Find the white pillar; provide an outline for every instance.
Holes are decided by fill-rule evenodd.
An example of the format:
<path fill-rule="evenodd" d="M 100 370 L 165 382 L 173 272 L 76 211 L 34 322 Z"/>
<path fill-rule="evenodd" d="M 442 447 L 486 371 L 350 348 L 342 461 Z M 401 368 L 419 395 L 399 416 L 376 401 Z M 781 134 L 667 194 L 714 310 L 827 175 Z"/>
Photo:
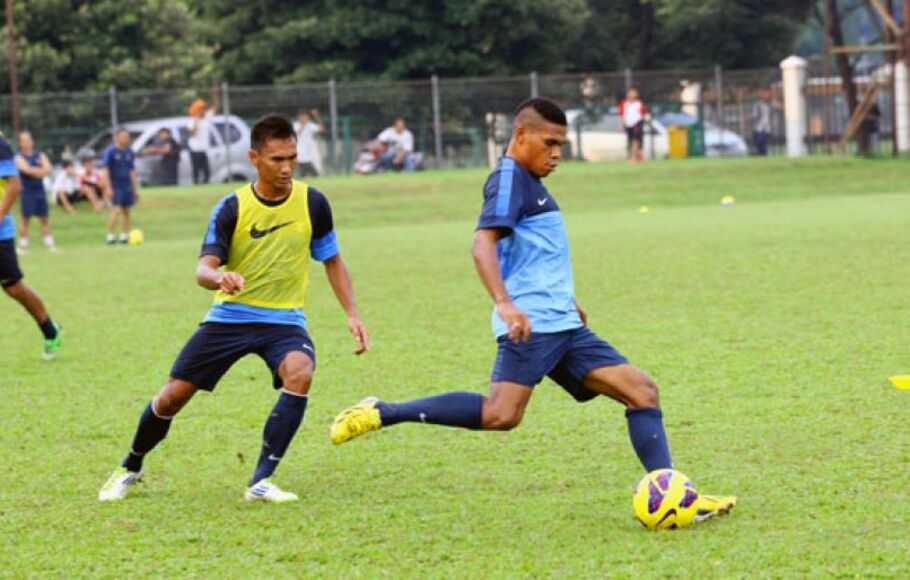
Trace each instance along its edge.
<path fill-rule="evenodd" d="M 910 79 L 908 79 L 908 67 L 906 61 L 902 60 L 896 63 L 894 72 L 895 96 L 894 94 L 896 116 L 895 123 L 897 147 L 899 152 L 904 153 L 910 151 L 910 85 Z"/>
<path fill-rule="evenodd" d="M 783 84 L 787 153 L 789 157 L 799 157 L 807 154 L 806 140 L 807 134 L 807 102 L 804 90 L 806 78 L 806 61 L 798 56 L 791 56 L 780 63 L 783 77 Z"/>

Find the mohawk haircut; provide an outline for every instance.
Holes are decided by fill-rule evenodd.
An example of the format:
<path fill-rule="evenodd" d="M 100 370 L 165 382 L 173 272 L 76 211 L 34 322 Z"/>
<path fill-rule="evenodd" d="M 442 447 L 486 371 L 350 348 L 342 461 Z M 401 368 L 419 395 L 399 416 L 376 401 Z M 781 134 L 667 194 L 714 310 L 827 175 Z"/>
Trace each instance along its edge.
<path fill-rule="evenodd" d="M 532 97 L 521 102 L 516 108 L 514 112 L 514 118 L 518 118 L 524 110 L 531 109 L 546 121 L 561 126 L 567 126 L 567 120 L 564 112 L 559 105 L 549 99 L 541 97 Z"/>
<path fill-rule="evenodd" d="M 259 151 L 266 142 L 273 139 L 285 140 L 286 139 L 292 139 L 296 140 L 297 137 L 292 124 L 286 117 L 276 114 L 267 114 L 259 119 L 254 125 L 251 132 L 251 148 Z"/>

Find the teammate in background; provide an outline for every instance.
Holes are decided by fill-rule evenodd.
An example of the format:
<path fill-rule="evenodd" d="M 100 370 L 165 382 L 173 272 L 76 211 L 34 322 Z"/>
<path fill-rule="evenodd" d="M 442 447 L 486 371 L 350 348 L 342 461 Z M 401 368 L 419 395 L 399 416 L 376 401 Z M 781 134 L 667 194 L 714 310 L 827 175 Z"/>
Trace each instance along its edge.
<path fill-rule="evenodd" d="M 647 108 L 640 98 L 638 88 L 632 87 L 627 92 L 627 96 L 619 103 L 619 110 L 627 136 L 627 146 L 629 162 L 633 164 L 644 161 L 643 150 L 643 138 L 644 126 L 648 113 Z"/>
<path fill-rule="evenodd" d="M 303 419 L 315 366 L 315 348 L 307 332 L 303 308 L 308 280 L 309 258 L 323 262 L 328 281 L 348 317 L 348 328 L 360 344 L 354 354 L 360 355 L 369 349 L 369 333 L 357 314 L 351 278 L 338 248 L 328 199 L 316 189 L 292 179 L 296 165 L 296 137 L 289 119 L 272 114 L 259 120 L 252 129 L 249 157 L 257 171 L 258 179 L 221 199 L 214 208 L 204 240 L 196 273 L 198 285 L 217 292 L 214 303 L 198 330 L 181 351 L 163 388 L 143 411 L 130 451 L 99 492 L 100 501 L 121 499 L 140 478 L 144 456 L 165 438 L 173 418 L 198 390 L 211 391 L 235 361 L 252 352 L 262 357 L 272 371 L 273 386 L 282 391 L 265 425 L 260 457 L 244 497 L 248 500 L 279 502 L 297 500 L 297 495 L 282 490 L 270 480 Z"/>
<path fill-rule="evenodd" d="M 189 106 L 189 113 L 191 117 L 188 128 L 189 132 L 187 144 L 189 150 L 194 184 L 208 183 L 210 179 L 210 168 L 208 154 L 211 143 L 210 131 L 214 117 L 220 105 L 220 96 L 217 88 L 213 88 L 212 92 L 213 104 L 210 108 L 204 99 L 197 99 Z"/>
<path fill-rule="evenodd" d="M 108 224 L 106 243 L 112 245 L 118 241 L 122 244 L 127 244 L 131 223 L 131 208 L 140 200 L 138 176 L 135 167 L 135 155 L 130 146 L 131 137 L 128 130 L 120 129 L 116 132 L 115 143 L 107 146 L 102 158 L 105 169 L 105 184 L 107 188 L 105 197 L 111 202 L 112 208 Z M 118 222 L 120 222 L 120 233 L 119 238 L 114 237 Z"/>
<path fill-rule="evenodd" d="M 168 128 L 161 128 L 158 132 L 152 143 L 145 148 L 142 153 L 144 155 L 160 155 L 154 174 L 156 179 L 153 183 L 164 185 L 177 185 L 178 181 L 180 154 L 180 147 Z"/>
<path fill-rule="evenodd" d="M 29 247 L 29 224 L 31 217 L 37 217 L 41 225 L 41 231 L 44 245 L 52 252 L 56 252 L 57 248 L 51 231 L 47 193 L 45 189 L 43 179 L 51 174 L 52 167 L 46 155 L 35 148 L 32 135 L 27 131 L 23 131 L 18 135 L 19 151 L 15 158 L 15 163 L 21 176 L 22 190 L 20 205 L 22 216 L 22 222 L 20 226 L 19 248 L 21 252 L 26 252 Z"/>
<path fill-rule="evenodd" d="M 44 337 L 44 344 L 42 356 L 45 360 L 53 360 L 59 352 L 62 340 L 62 328 L 52 321 L 41 298 L 27 285 L 23 282 L 23 274 L 19 268 L 15 245 L 15 224 L 11 212 L 12 207 L 22 190 L 22 186 L 12 148 L 1 133 L 0 136 L 0 285 L 8 296 L 20 303 L 38 324 Z"/>
<path fill-rule="evenodd" d="M 492 321 L 499 348 L 492 374 L 490 395 L 457 391 L 396 404 L 371 397 L 337 415 L 330 432 L 331 441 L 338 445 L 366 432 L 408 421 L 480 430 L 509 430 L 519 425 L 536 384 L 547 375 L 581 403 L 603 394 L 624 405 L 632 446 L 647 472 L 673 466 L 659 406 L 658 388 L 652 379 L 587 327 L 586 314 L 575 299 L 573 276 L 564 219 L 554 198 L 541 181 L 556 169 L 567 140 L 566 115 L 552 100 L 532 97 L 516 108 L 511 144 L 484 186 L 484 201 L 473 243 L 473 256 L 479 276 L 495 303 Z M 699 520 L 727 511 L 736 503 L 733 497 L 700 496 Z"/>
<path fill-rule="evenodd" d="M 298 170 L 297 175 L 301 177 L 316 176 L 320 175 L 321 161 L 320 156 L 315 139 L 315 135 L 325 131 L 325 125 L 316 109 L 309 110 L 301 109 L 298 113 L 294 126 L 297 137 L 297 157 Z"/>

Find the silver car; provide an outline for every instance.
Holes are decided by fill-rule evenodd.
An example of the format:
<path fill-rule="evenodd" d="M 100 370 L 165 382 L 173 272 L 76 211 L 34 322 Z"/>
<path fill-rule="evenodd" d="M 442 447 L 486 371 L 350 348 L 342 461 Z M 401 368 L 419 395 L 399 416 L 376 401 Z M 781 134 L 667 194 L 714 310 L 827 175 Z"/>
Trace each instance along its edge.
<path fill-rule="evenodd" d="M 126 122 L 117 126 L 130 132 L 132 149 L 136 155 L 136 166 L 140 182 L 144 185 L 155 185 L 161 183 L 159 164 L 162 156 L 142 153 L 153 141 L 161 129 L 167 128 L 180 146 L 180 161 L 178 165 L 178 185 L 192 185 L 192 176 L 190 156 L 186 144 L 189 134 L 190 117 L 184 116 Z M 250 139 L 250 127 L 238 116 L 217 115 L 213 118 L 208 155 L 212 182 L 251 181 L 255 178 L 255 171 L 248 158 Z M 91 151 L 99 157 L 112 141 L 110 131 L 104 131 L 94 137 L 80 149 L 80 153 Z"/>

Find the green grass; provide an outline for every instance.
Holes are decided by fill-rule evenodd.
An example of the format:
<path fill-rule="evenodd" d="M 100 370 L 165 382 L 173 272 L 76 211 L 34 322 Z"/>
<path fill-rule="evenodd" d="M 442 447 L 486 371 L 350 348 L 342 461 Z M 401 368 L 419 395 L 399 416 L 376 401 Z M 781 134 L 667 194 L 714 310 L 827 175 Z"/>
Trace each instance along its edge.
<path fill-rule="evenodd" d="M 741 501 L 732 516 L 680 533 L 647 533 L 631 516 L 631 489 L 642 472 L 630 447 L 621 407 L 604 399 L 579 406 L 547 381 L 538 388 L 522 426 L 514 432 L 485 434 L 405 424 L 335 449 L 327 440 L 328 423 L 337 411 L 368 393 L 398 400 L 454 389 L 485 390 L 495 348 L 489 333 L 490 304 L 473 271 L 468 250 L 485 173 L 469 171 L 319 180 L 334 205 L 337 229 L 376 348 L 365 357 L 355 359 L 343 316 L 316 267 L 308 311 L 320 359 L 307 418 L 278 474 L 280 483 L 303 496 L 294 506 L 246 505 L 240 497 L 256 456 L 261 427 L 275 398 L 265 366 L 254 357 L 242 360 L 211 395 L 200 394 L 177 419 L 168 439 L 147 461 L 148 479 L 121 505 L 98 504 L 96 491 L 125 452 L 141 409 L 162 383 L 177 352 L 203 315 L 212 296 L 193 284 L 195 259 L 210 209 L 225 187 L 147 191 L 135 217 L 148 242 L 139 247 L 103 247 L 103 216 L 54 214 L 60 255 L 34 250 L 21 261 L 28 278 L 67 329 L 63 357 L 50 365 L 39 361 L 40 336 L 22 310 L 9 300 L 0 301 L 0 399 L 0 576 L 307 576 L 582 577 L 905 576 L 909 574 L 907 476 L 910 465 L 910 394 L 887 385 L 888 375 L 908 371 L 910 165 L 906 161 L 831 159 L 668 162 L 632 168 L 621 165 L 568 165 L 549 181 L 568 218 L 578 294 L 593 327 L 659 381 L 675 463 L 707 493 L 736 493 Z M 735 208 L 719 207 L 722 195 L 737 196 Z"/>

